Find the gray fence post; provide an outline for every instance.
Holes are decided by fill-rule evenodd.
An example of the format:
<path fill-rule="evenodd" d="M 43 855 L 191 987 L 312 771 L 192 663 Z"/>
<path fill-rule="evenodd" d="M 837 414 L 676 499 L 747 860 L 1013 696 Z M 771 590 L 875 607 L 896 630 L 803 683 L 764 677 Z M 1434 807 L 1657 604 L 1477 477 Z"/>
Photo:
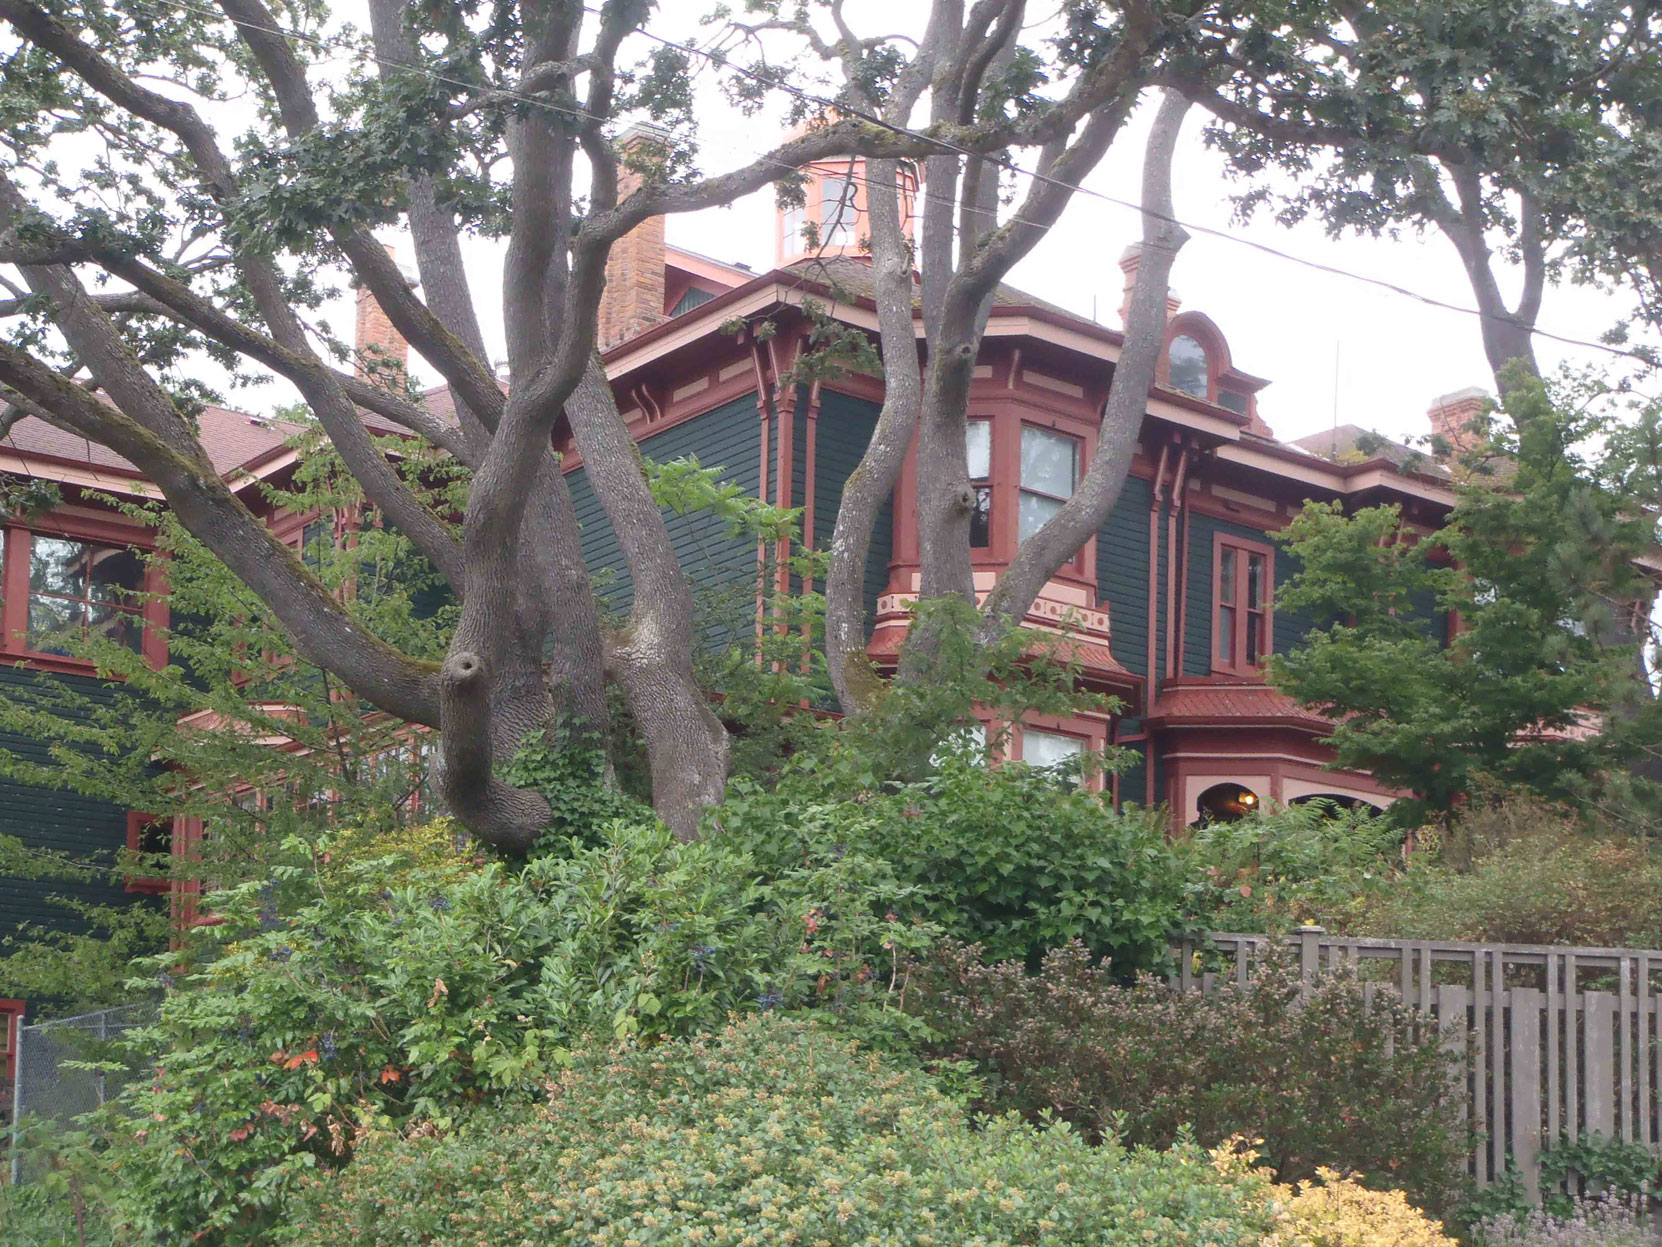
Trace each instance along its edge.
<path fill-rule="evenodd" d="M 1320 939 L 1327 933 L 1324 927 L 1317 925 L 1305 925 L 1293 928 L 1293 933 L 1298 939 L 1300 973 L 1302 990 L 1307 992 L 1320 967 Z"/>
<path fill-rule="evenodd" d="M 23 1019 L 20 1015 L 16 1020 L 16 1029 L 13 1049 L 14 1071 L 14 1082 L 12 1093 L 11 1180 L 13 1187 L 20 1185 L 21 1171 L 19 1140 L 19 1125 L 22 1103 L 21 1097 L 23 1077 L 23 1054 L 24 1032 Z"/>

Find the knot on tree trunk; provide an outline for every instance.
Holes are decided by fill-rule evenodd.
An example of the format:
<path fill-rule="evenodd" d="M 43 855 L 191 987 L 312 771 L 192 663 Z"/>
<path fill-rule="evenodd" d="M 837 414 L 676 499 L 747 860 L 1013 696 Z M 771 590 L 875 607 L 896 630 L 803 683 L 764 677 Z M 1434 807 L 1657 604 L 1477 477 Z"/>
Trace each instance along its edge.
<path fill-rule="evenodd" d="M 449 654 L 441 667 L 440 676 L 445 692 L 463 694 L 469 693 L 484 683 L 485 664 L 481 655 L 468 651 Z"/>

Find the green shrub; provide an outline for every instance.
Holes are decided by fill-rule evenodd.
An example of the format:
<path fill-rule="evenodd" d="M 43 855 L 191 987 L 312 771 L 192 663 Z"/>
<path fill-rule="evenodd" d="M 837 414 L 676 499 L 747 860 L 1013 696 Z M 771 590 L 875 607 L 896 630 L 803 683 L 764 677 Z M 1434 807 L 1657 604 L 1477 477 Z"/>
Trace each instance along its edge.
<path fill-rule="evenodd" d="M 601 1244 L 940 1244 L 998 1243 L 1203 1244 L 1255 1247 L 1271 1225 L 1266 1178 L 1225 1157 L 1209 1157 L 1189 1140 L 1164 1154 L 1107 1143 L 1096 1148 L 1066 1125 L 1044 1130 L 1007 1117 L 980 1128 L 922 1077 L 793 1020 L 753 1019 L 692 1041 L 580 1052 L 538 1105 L 472 1114 L 451 1130 L 406 1134 L 377 1129 L 360 1143 L 357 1162 L 341 1174 L 311 1176 L 279 1241 L 291 1247 L 441 1244 L 450 1247 L 579 1242 Z"/>
<path fill-rule="evenodd" d="M 174 954 L 155 962 L 170 990 L 157 1023 L 137 1040 L 159 1063 L 153 1080 L 131 1088 L 105 1123 L 122 1187 L 120 1214 L 136 1232 L 168 1242 L 253 1243 L 279 1219 L 285 1194 L 300 1174 L 346 1162 L 361 1124 L 372 1119 L 443 1127 L 466 1104 L 523 1100 L 566 1060 L 569 1046 L 590 1033 L 658 1040 L 720 1025 L 732 1012 L 808 1007 L 864 1036 L 915 1023 L 887 1005 L 905 988 L 901 966 L 929 937 L 928 929 L 880 917 L 910 899 L 880 865 L 855 855 L 809 861 L 763 885 L 747 857 L 717 843 L 680 844 L 660 825 L 617 824 L 602 843 L 512 867 L 502 862 L 424 865 L 410 856 L 333 861 L 326 873 L 243 887 L 211 898 L 226 922 L 197 936 L 194 969 Z M 285 914 L 270 898 L 309 889 L 310 899 Z"/>
<path fill-rule="evenodd" d="M 1187 843 L 1191 875 L 1195 882 L 1195 905 L 1203 923 L 1216 930 L 1243 932 L 1280 931 L 1302 923 L 1316 923 L 1338 931 L 1352 925 L 1370 898 L 1389 893 L 1402 866 L 1401 831 L 1386 820 L 1363 812 L 1346 812 L 1316 803 L 1257 813 L 1236 821 L 1196 828 Z"/>
<path fill-rule="evenodd" d="M 1166 963 L 1170 939 L 1181 930 L 1186 900 L 1183 858 L 1167 838 L 1163 816 L 1141 810 L 1116 814 L 1098 794 L 1078 790 L 1066 777 L 1016 763 L 989 769 L 961 750 L 945 749 L 933 774 L 916 781 L 850 792 L 840 771 L 830 775 L 809 764 L 793 769 L 773 792 L 738 782 L 725 805 L 713 815 L 714 833 L 751 852 L 766 873 L 789 871 L 821 854 L 846 851 L 889 862 L 900 882 L 916 890 L 912 911 L 960 941 L 981 944 L 989 957 L 1038 960 L 1045 950 L 1078 939 L 1125 973 Z"/>
<path fill-rule="evenodd" d="M 1662 940 L 1662 858 L 1653 844 L 1642 839 L 1592 833 L 1555 807 L 1512 804 L 1468 812 L 1455 823 L 1439 845 L 1413 863 L 1398 885 L 1369 904 L 1356 926 L 1364 934 L 1490 942 L 1657 948 Z"/>
<path fill-rule="evenodd" d="M 1051 952 L 1036 976 L 1017 963 L 983 964 L 975 949 L 942 950 L 936 977 L 918 998 L 926 1019 L 942 1033 L 941 1056 L 976 1062 L 988 1079 L 985 1108 L 1057 1114 L 1092 1135 L 1116 1134 L 1133 1143 L 1165 1147 L 1189 1126 L 1203 1145 L 1238 1135 L 1256 1139 L 1282 1182 L 1309 1180 L 1321 1166 L 1361 1172 L 1371 1185 L 1402 1189 L 1415 1204 L 1440 1213 L 1452 1207 L 1463 1166 L 1464 1141 L 1441 1101 L 1447 1069 L 1439 1035 L 1419 1029 L 1414 1012 L 1388 996 L 1368 1004 L 1360 986 L 1346 976 L 1324 977 L 1301 1004 L 1296 969 L 1280 963 L 1261 968 L 1245 988 L 1227 984 L 1210 995 L 1181 991 L 1146 977 L 1129 987 L 1115 983 L 1109 972 L 1076 943 Z"/>

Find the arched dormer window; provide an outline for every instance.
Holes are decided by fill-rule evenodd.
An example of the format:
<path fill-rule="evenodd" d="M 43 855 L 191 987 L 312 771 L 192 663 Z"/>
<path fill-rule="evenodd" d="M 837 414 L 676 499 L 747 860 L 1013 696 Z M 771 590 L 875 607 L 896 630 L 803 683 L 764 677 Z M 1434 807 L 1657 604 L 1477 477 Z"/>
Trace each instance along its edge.
<path fill-rule="evenodd" d="M 1210 363 L 1207 349 L 1197 338 L 1187 335 L 1173 337 L 1168 351 L 1170 384 L 1172 388 L 1191 394 L 1202 399 L 1210 399 Z"/>

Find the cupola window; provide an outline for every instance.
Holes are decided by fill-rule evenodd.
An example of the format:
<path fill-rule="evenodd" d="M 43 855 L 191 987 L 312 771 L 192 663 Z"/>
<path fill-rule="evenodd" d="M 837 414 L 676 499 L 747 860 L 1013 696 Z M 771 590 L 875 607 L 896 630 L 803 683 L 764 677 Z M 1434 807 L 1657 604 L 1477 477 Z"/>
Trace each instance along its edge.
<path fill-rule="evenodd" d="M 1172 388 L 1205 399 L 1210 398 L 1210 373 L 1208 356 L 1205 347 L 1194 337 L 1184 335 L 1173 338 L 1169 350 L 1169 380 Z"/>

